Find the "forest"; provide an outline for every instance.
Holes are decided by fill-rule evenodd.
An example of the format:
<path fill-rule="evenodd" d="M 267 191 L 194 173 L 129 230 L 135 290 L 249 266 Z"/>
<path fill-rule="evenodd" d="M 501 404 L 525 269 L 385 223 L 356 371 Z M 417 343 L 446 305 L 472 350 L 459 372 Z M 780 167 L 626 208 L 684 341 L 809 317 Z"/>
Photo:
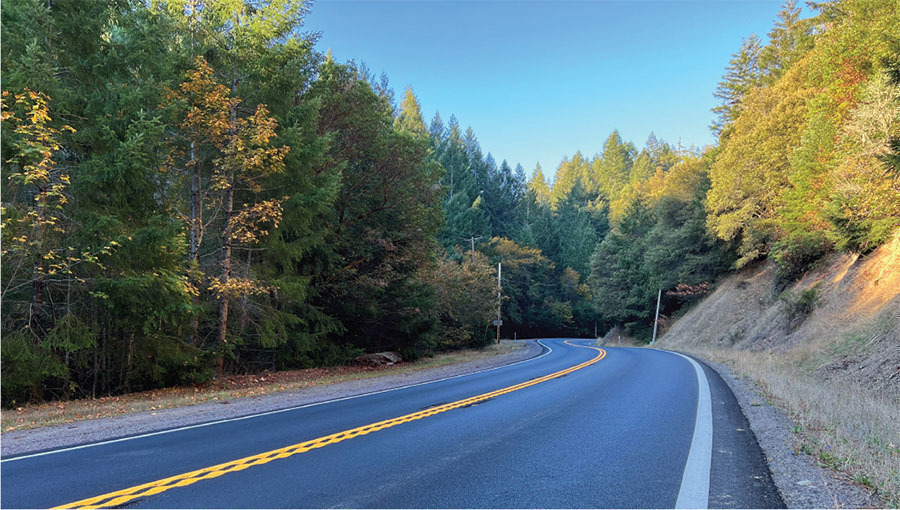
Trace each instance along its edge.
<path fill-rule="evenodd" d="M 8 408 L 28 401 L 93 397 L 206 381 L 228 374 L 343 364 L 365 352 L 397 350 L 408 360 L 445 350 L 486 346 L 495 336 L 491 323 L 501 307 L 503 337 L 592 336 L 618 325 L 631 336 L 650 340 L 658 291 L 662 294 L 663 323 L 708 293 L 723 274 L 767 258 L 775 262 L 786 285 L 833 251 L 868 253 L 888 238 L 900 223 L 900 15 L 894 1 L 836 0 L 813 4 L 808 18 L 794 0 L 786 1 L 765 40 L 751 34 L 740 42 L 715 92 L 714 146 L 680 148 L 650 135 L 640 149 L 613 131 L 591 157 L 578 152 L 562 160 L 550 181 L 543 171 L 497 161 L 454 116 L 424 119 L 412 87 L 398 97 L 384 75 L 377 77 L 362 64 L 338 61 L 315 50 L 317 36 L 302 25 L 310 5 L 299 0 L 10 0 L 3 4 L 2 29 L 2 405 Z M 502 263 L 502 292 L 498 301 L 497 264 Z"/>

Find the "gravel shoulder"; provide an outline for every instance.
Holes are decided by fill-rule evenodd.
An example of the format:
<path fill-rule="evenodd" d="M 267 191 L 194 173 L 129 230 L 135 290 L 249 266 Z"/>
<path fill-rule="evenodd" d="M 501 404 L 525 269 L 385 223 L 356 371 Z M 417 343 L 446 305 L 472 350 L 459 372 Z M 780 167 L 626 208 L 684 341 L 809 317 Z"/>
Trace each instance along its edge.
<path fill-rule="evenodd" d="M 5 433 L 0 434 L 0 456 L 4 457 L 43 450 L 66 447 L 226 419 L 273 411 L 298 406 L 393 389 L 472 373 L 523 361 L 539 355 L 544 349 L 534 340 L 526 340 L 521 349 L 489 358 L 400 374 L 387 374 L 381 377 L 355 380 L 288 391 L 260 396 L 205 403 L 191 406 L 125 415 L 119 417 L 79 421 L 74 423 Z"/>
<path fill-rule="evenodd" d="M 837 477 L 835 472 L 819 466 L 815 457 L 799 452 L 793 432 L 794 424 L 782 409 L 770 404 L 757 385 L 749 380 L 736 377 L 727 365 L 704 360 L 706 364 L 716 370 L 731 389 L 741 407 L 760 446 L 766 457 L 772 477 L 788 508 L 879 508 L 885 505 L 868 491 L 852 483 Z"/>

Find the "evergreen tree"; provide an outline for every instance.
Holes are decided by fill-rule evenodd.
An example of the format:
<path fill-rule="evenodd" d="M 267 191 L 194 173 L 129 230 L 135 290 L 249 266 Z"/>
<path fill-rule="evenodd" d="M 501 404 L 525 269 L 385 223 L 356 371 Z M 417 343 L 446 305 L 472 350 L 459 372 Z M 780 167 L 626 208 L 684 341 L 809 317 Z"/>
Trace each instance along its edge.
<path fill-rule="evenodd" d="M 599 240 L 585 203 L 588 199 L 587 194 L 579 182 L 572 190 L 566 200 L 559 204 L 556 210 L 558 227 L 561 233 L 558 265 L 563 268 L 571 268 L 580 275 L 590 275 L 590 259 Z"/>
<path fill-rule="evenodd" d="M 802 57 L 812 48 L 812 31 L 813 25 L 812 20 L 800 18 L 801 10 L 796 0 L 786 0 L 778 14 L 773 29 L 768 33 L 769 43 L 759 54 L 759 66 L 769 82 L 773 82 Z"/>
<path fill-rule="evenodd" d="M 400 112 L 395 122 L 394 130 L 410 133 L 417 138 L 426 136 L 427 132 L 421 112 L 421 109 L 418 100 L 411 87 L 407 87 L 403 100 L 400 106 Z"/>
<path fill-rule="evenodd" d="M 582 183 L 582 186 L 590 191 L 594 191 L 596 187 L 593 181 L 589 181 L 590 165 L 588 161 L 583 157 L 580 151 L 574 154 L 571 160 L 564 158 L 558 167 L 554 181 L 549 196 L 549 200 L 551 207 L 555 208 L 559 203 L 565 199 L 577 183 Z"/>
<path fill-rule="evenodd" d="M 430 259 L 440 219 L 440 166 L 429 159 L 429 142 L 393 129 L 394 117 L 392 108 L 386 97 L 378 95 L 353 67 L 326 62 L 310 92 L 322 105 L 318 132 L 329 134 L 333 140 L 319 170 L 341 169 L 341 183 L 334 209 L 324 219 L 329 230 L 323 250 L 311 258 L 315 263 L 327 265 L 316 283 L 318 293 L 313 302 L 342 325 L 343 333 L 339 340 L 344 346 L 372 350 L 398 349 L 411 356 L 428 351 L 433 344 L 432 330 L 434 326 L 431 290 L 415 276 Z"/>
<path fill-rule="evenodd" d="M 533 172 L 532 177 L 526 185 L 528 190 L 534 193 L 537 201 L 548 205 L 550 197 L 550 187 L 542 171 L 539 162 Z"/>
<path fill-rule="evenodd" d="M 470 130 L 467 143 L 461 138 L 458 123 L 455 117 L 451 116 L 449 128 L 442 139 L 433 138 L 445 130 L 440 129 L 440 119 L 438 115 L 432 124 L 432 146 L 440 147 L 440 151 L 437 155 L 437 160 L 444 169 L 441 185 L 445 192 L 443 204 L 444 225 L 438 236 L 438 240 L 447 252 L 454 256 L 461 256 L 460 252 L 456 247 L 460 245 L 463 251 L 468 250 L 472 238 L 490 239 L 491 227 L 489 213 L 471 168 L 471 163 L 464 143 L 477 144 Z M 473 150 L 481 151 L 476 147 L 469 147 Z"/>
<path fill-rule="evenodd" d="M 754 90 L 745 99 L 742 113 L 734 124 L 733 133 L 728 137 L 710 170 L 711 187 L 707 195 L 708 224 L 718 237 L 726 241 L 736 240 L 740 243 L 738 264 L 742 265 L 768 254 L 770 246 L 778 239 L 777 211 L 781 194 L 786 187 L 789 170 L 789 157 L 800 140 L 807 112 L 807 101 L 812 91 L 803 83 L 805 69 L 796 66 L 772 86 Z"/>
<path fill-rule="evenodd" d="M 728 126 L 732 124 L 741 112 L 741 104 L 745 95 L 755 86 L 760 84 L 762 71 L 759 61 L 761 57 L 761 42 L 757 36 L 753 35 L 743 40 L 740 50 L 733 54 L 725 73 L 718 85 L 714 95 L 721 103 L 712 109 L 717 118 L 710 127 L 714 134 L 721 137 Z"/>
<path fill-rule="evenodd" d="M 610 232 L 598 246 L 591 259 L 591 270 L 590 281 L 595 307 L 605 326 L 623 324 L 630 335 L 644 336 L 652 326 L 651 309 L 657 289 L 654 276 L 647 269 L 643 263 L 643 255 L 647 249 L 646 237 L 655 222 L 650 210 L 639 200 L 635 199 L 629 206 L 618 229 Z"/>
<path fill-rule="evenodd" d="M 614 130 L 605 141 L 602 153 L 592 161 L 590 171 L 590 185 L 585 187 L 590 191 L 598 193 L 610 200 L 617 198 L 620 192 L 629 181 L 629 177 L 633 165 L 635 149 L 631 143 L 624 142 L 618 132 Z"/>
<path fill-rule="evenodd" d="M 511 169 L 508 163 L 504 160 L 499 167 L 489 167 L 490 171 L 483 195 L 491 226 L 491 232 L 496 236 L 511 237 L 518 231 L 515 214 L 517 205 L 520 199 L 523 186 Z"/>

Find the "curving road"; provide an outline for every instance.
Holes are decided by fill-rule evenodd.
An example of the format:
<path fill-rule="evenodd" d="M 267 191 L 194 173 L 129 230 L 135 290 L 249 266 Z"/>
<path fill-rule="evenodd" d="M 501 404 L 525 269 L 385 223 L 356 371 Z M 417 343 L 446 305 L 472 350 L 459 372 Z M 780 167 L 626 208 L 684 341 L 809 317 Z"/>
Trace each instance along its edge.
<path fill-rule="evenodd" d="M 759 448 L 732 394 L 714 371 L 679 354 L 645 349 L 593 348 L 591 340 L 544 340 L 545 353 L 521 363 L 456 378 L 271 413 L 96 444 L 6 458 L 0 462 L 0 506 L 7 508 L 114 506 L 161 508 L 313 508 L 336 507 L 391 508 L 626 508 L 641 507 L 784 508 Z"/>

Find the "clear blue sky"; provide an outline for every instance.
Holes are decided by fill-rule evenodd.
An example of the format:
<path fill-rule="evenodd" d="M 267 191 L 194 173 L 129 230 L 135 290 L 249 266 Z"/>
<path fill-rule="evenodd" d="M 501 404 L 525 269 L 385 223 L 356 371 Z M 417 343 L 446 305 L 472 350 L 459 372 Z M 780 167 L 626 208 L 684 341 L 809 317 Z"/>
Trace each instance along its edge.
<path fill-rule="evenodd" d="M 742 38 L 754 33 L 765 39 L 780 8 L 780 1 L 577 1 L 571 2 L 318 0 L 306 20 L 306 30 L 321 32 L 320 51 L 332 50 L 335 60 L 364 62 L 375 74 L 386 73 L 399 99 L 410 84 L 420 101 L 427 124 L 438 110 L 445 121 L 454 113 L 463 128 L 472 126 L 484 152 L 491 152 L 496 160 L 522 164 L 529 175 L 539 161 L 546 175 L 553 175 L 562 158 L 579 150 L 589 157 L 598 152 L 613 128 L 641 148 L 651 131 L 669 143 L 701 147 L 714 141 L 707 127 L 712 120 L 713 92 L 732 54 L 740 47 Z"/>

